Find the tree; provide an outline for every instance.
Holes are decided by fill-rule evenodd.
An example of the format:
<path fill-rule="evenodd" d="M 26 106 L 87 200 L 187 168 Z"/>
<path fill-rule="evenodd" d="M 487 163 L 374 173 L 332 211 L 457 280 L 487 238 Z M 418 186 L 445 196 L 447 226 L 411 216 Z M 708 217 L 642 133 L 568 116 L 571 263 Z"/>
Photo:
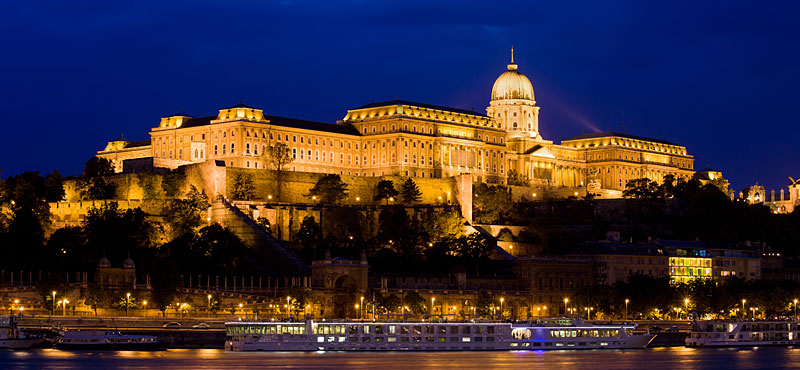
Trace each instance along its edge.
<path fill-rule="evenodd" d="M 165 217 L 166 221 L 172 226 L 175 235 L 180 235 L 193 232 L 198 227 L 204 224 L 206 220 L 208 207 L 210 206 L 208 198 L 203 192 L 198 191 L 194 185 L 190 185 L 189 191 L 187 192 L 186 199 L 179 199 L 173 200 Z"/>
<path fill-rule="evenodd" d="M 116 195 L 116 186 L 112 183 L 107 183 L 103 177 L 88 178 L 84 177 L 79 182 L 81 200 L 101 200 L 114 199 Z"/>
<path fill-rule="evenodd" d="M 181 196 L 181 191 L 186 181 L 186 177 L 184 172 L 180 169 L 175 169 L 170 171 L 162 177 L 162 181 L 161 186 L 163 190 L 166 197 L 173 198 Z"/>
<path fill-rule="evenodd" d="M 107 298 L 106 292 L 99 284 L 95 283 L 90 283 L 87 288 L 86 295 L 84 298 L 84 304 L 90 306 L 94 312 L 95 316 L 97 316 L 97 308 L 106 302 Z"/>
<path fill-rule="evenodd" d="M 427 311 L 425 307 L 426 300 L 420 295 L 416 291 L 411 291 L 406 293 L 403 299 L 404 304 L 408 307 L 411 312 L 418 315 L 423 314 Z"/>
<path fill-rule="evenodd" d="M 110 175 L 114 173 L 114 168 L 113 163 L 109 160 L 104 158 L 96 157 L 92 157 L 85 163 L 84 168 L 83 177 L 94 177 Z"/>
<path fill-rule="evenodd" d="M 530 186 L 530 180 L 528 177 L 521 174 L 514 170 L 509 170 L 507 176 L 508 174 L 508 185 L 521 186 Z"/>
<path fill-rule="evenodd" d="M 483 224 L 499 224 L 505 222 L 509 217 L 512 211 L 512 199 L 510 191 L 507 187 L 500 185 L 489 185 L 481 183 L 473 186 L 473 216 L 476 223 Z"/>
<path fill-rule="evenodd" d="M 63 185 L 63 179 L 59 171 L 55 170 L 53 172 L 45 176 L 45 200 L 48 202 L 58 202 L 63 200 L 66 194 Z"/>
<path fill-rule="evenodd" d="M 306 196 L 312 197 L 312 199 L 316 198 L 320 203 L 329 204 L 334 204 L 345 198 L 348 195 L 347 184 L 343 182 L 338 174 L 328 174 L 319 178 L 315 185 L 311 188 Z"/>
<path fill-rule="evenodd" d="M 389 180 L 381 180 L 376 186 L 375 194 L 373 198 L 374 201 L 379 201 L 385 198 L 387 206 L 390 198 L 397 197 L 399 193 L 395 188 L 393 181 Z"/>
<path fill-rule="evenodd" d="M 234 181 L 232 191 L 233 199 L 240 200 L 251 200 L 254 194 L 255 188 L 254 182 L 252 176 L 248 174 L 238 173 L 234 176 Z"/>
<path fill-rule="evenodd" d="M 89 209 L 83 224 L 86 246 L 84 261 L 97 260 L 103 253 L 107 253 L 109 258 L 113 260 L 123 260 L 128 253 L 134 253 L 138 250 L 145 250 L 153 246 L 156 238 L 156 226 L 148 220 L 147 214 L 139 208 L 120 210 L 117 202 L 109 202 Z"/>
<path fill-rule="evenodd" d="M 477 293 L 475 305 L 477 315 L 488 315 L 490 312 L 490 308 L 494 303 L 494 302 L 490 294 L 484 290 L 482 290 Z"/>
<path fill-rule="evenodd" d="M 174 264 L 170 259 L 164 258 L 155 259 L 152 269 L 151 274 L 152 289 L 150 296 L 153 306 L 165 315 L 166 310 L 173 302 L 178 293 L 178 290 L 182 285 Z"/>
<path fill-rule="evenodd" d="M 627 198 L 644 199 L 651 199 L 659 196 L 658 185 L 656 182 L 646 178 L 641 178 L 637 179 L 633 179 L 628 181 L 623 192 L 623 197 Z"/>
<path fill-rule="evenodd" d="M 320 227 L 313 216 L 305 216 L 297 233 L 296 238 L 303 247 L 303 256 L 308 260 L 314 260 L 317 256 L 316 250 L 320 243 Z"/>
<path fill-rule="evenodd" d="M 405 204 L 412 204 L 420 201 L 422 193 L 417 185 L 411 178 L 407 178 L 401 187 L 399 193 L 400 201 Z"/>
<path fill-rule="evenodd" d="M 269 165 L 275 172 L 276 184 L 276 198 L 278 201 L 282 201 L 282 187 L 285 176 L 288 171 L 288 165 L 294 161 L 294 159 L 289 148 L 286 144 L 278 142 L 268 147 L 266 151 L 262 153 L 262 156 Z"/>
<path fill-rule="evenodd" d="M 158 179 L 157 180 L 157 175 L 151 172 L 142 172 L 137 174 L 137 185 L 141 188 L 143 192 L 142 199 L 156 199 L 160 198 L 160 190 L 156 183 Z"/>

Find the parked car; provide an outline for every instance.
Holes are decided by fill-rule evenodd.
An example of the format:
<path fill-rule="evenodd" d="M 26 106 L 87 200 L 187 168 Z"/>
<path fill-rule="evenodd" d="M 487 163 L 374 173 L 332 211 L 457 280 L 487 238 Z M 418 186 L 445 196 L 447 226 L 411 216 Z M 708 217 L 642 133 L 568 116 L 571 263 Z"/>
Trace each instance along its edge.
<path fill-rule="evenodd" d="M 180 323 L 176 322 L 170 322 L 163 324 L 162 327 L 167 328 L 180 328 L 182 325 Z"/>
<path fill-rule="evenodd" d="M 208 329 L 210 328 L 209 324 L 205 323 L 200 323 L 193 326 L 192 327 L 192 328 L 197 329 Z"/>

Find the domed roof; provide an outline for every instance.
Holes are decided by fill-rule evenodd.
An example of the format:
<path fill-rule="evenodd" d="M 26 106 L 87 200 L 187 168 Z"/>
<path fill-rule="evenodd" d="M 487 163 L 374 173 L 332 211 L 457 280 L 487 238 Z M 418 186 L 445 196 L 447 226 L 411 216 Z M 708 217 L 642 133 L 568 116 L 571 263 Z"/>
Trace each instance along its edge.
<path fill-rule="evenodd" d="M 124 260 L 123 265 L 123 267 L 126 268 L 135 268 L 135 264 L 133 260 L 129 257 L 128 257 Z"/>
<path fill-rule="evenodd" d="M 492 89 L 491 100 L 518 99 L 535 100 L 532 84 L 528 78 L 517 70 L 517 66 L 514 62 L 512 49 L 511 63 L 507 65 L 508 70 L 499 76 L 495 82 Z"/>
<path fill-rule="evenodd" d="M 110 263 L 109 259 L 104 255 L 103 256 L 98 262 L 98 265 L 96 266 L 103 268 L 107 268 L 111 266 Z"/>

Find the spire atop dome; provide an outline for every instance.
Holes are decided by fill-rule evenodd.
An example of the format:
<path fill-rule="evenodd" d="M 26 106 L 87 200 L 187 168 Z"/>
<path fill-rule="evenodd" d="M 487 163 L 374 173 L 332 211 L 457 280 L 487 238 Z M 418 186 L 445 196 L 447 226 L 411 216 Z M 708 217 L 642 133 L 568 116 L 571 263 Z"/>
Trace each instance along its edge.
<path fill-rule="evenodd" d="M 507 65 L 507 67 L 509 71 L 513 71 L 517 69 L 517 66 L 514 61 L 514 49 L 512 44 L 511 51 L 511 59 L 510 64 Z"/>

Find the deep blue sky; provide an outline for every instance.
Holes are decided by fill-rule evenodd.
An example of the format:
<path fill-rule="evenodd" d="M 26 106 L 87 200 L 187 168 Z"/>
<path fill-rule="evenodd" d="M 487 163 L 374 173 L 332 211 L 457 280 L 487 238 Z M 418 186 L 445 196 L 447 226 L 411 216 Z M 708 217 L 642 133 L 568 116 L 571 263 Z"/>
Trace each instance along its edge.
<path fill-rule="evenodd" d="M 520 70 L 533 80 L 543 136 L 558 142 L 586 131 L 619 129 L 623 111 L 628 133 L 670 140 L 688 147 L 698 170 L 708 165 L 723 171 L 737 190 L 758 181 L 770 188 L 786 185 L 786 176 L 800 177 L 800 163 L 795 160 L 797 109 L 800 96 L 800 37 L 797 2 L 712 2 L 704 7 L 691 2 L 522 1 L 518 2 L 354 1 L 189 1 L 61 1 L 7 0 L 0 2 L 0 106 L 3 138 L 0 148 L 0 164 L 4 178 L 28 169 L 77 175 L 88 158 L 122 133 L 130 139 L 143 139 L 160 118 L 183 109 L 194 116 L 215 114 L 218 109 L 243 101 L 270 114 L 330 122 L 343 118 L 347 109 L 376 101 L 396 98 L 485 111 L 494 79 L 505 70 L 513 43 Z"/>

